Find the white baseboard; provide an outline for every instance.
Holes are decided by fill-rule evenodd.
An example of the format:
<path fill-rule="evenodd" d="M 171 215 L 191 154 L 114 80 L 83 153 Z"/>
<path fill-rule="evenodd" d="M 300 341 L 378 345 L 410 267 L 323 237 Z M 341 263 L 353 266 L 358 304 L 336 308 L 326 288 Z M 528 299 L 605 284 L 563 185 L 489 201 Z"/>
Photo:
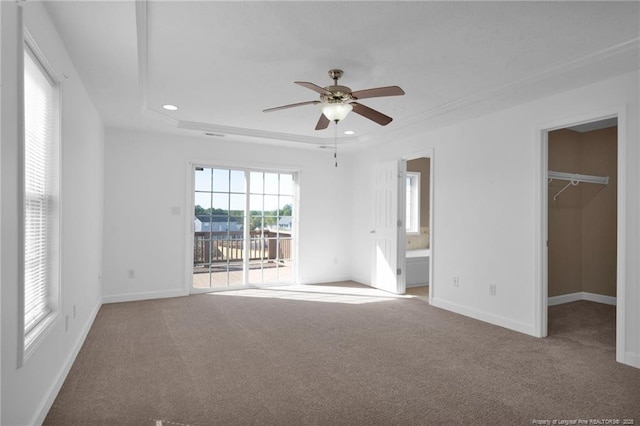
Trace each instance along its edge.
<path fill-rule="evenodd" d="M 411 284 L 406 284 L 405 288 L 411 288 L 418 287 L 429 286 L 429 283 L 413 283 Z"/>
<path fill-rule="evenodd" d="M 350 280 L 355 282 L 359 284 L 371 287 L 371 282 L 369 277 L 361 276 L 353 276 L 349 278 L 351 279 Z"/>
<path fill-rule="evenodd" d="M 616 305 L 616 298 L 609 296 L 586 292 L 577 292 L 568 294 L 550 297 L 548 299 L 548 306 L 553 306 L 561 304 L 568 303 L 576 301 L 584 300 L 611 305 Z"/>
<path fill-rule="evenodd" d="M 523 333 L 528 335 L 535 336 L 533 324 L 527 324 L 504 317 L 488 313 L 450 302 L 434 297 L 431 302 L 431 305 L 440 308 L 475 319 L 515 331 Z"/>
<path fill-rule="evenodd" d="M 616 306 L 617 302 L 617 301 L 616 297 L 607 296 L 593 293 L 583 292 L 583 299 L 589 301 L 605 304 Z"/>
<path fill-rule="evenodd" d="M 626 364 L 632 366 L 636 368 L 640 368 L 640 354 L 638 354 L 630 352 L 626 352 L 624 362 Z"/>
<path fill-rule="evenodd" d="M 325 277 L 311 280 L 307 279 L 302 279 L 297 282 L 297 284 L 305 285 L 318 284 L 325 284 L 337 282 L 348 281 L 353 281 L 352 276 L 345 276 L 341 277 Z"/>
<path fill-rule="evenodd" d="M 45 398 L 40 405 L 33 420 L 28 424 L 37 425 L 41 425 L 44 421 L 58 394 L 81 348 L 84 343 L 89 332 L 94 322 L 102 303 L 98 300 L 89 316 L 88 320 L 84 326 L 62 368 L 58 375 L 46 394 Z"/>
<path fill-rule="evenodd" d="M 115 295 L 107 295 L 102 297 L 102 304 L 125 302 L 165 298 L 188 296 L 188 293 L 183 289 L 174 289 L 176 290 L 159 291 L 121 294 Z"/>

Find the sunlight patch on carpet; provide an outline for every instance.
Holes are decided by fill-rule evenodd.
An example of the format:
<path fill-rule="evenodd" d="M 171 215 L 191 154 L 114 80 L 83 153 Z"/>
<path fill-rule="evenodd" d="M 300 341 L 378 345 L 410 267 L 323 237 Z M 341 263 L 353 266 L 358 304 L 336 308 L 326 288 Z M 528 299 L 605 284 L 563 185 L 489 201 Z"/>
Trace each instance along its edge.
<path fill-rule="evenodd" d="M 194 425 L 166 420 L 153 419 L 149 419 L 153 426 L 194 426 Z"/>
<path fill-rule="evenodd" d="M 244 297 L 267 298 L 332 303 L 355 304 L 360 304 L 391 301 L 411 296 L 395 295 L 371 288 L 348 287 L 344 287 L 313 285 L 293 285 L 258 289 L 246 289 L 225 291 L 208 294 L 216 296 L 239 296 Z"/>

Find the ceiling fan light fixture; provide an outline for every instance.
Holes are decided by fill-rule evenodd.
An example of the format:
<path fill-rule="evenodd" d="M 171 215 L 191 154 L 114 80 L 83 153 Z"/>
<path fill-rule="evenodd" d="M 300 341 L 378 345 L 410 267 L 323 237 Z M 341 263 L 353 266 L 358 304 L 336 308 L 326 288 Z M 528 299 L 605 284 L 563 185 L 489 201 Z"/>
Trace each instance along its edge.
<path fill-rule="evenodd" d="M 320 104 L 322 112 L 329 120 L 335 122 L 343 120 L 354 107 L 348 103 L 334 102 Z"/>

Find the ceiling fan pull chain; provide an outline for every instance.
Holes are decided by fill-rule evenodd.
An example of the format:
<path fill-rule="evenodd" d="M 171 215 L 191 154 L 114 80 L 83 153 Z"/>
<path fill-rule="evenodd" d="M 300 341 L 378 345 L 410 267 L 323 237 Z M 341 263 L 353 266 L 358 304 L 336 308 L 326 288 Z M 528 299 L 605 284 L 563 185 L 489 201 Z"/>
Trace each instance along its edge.
<path fill-rule="evenodd" d="M 334 153 L 335 165 L 336 169 L 338 167 L 337 158 L 337 134 L 338 120 L 335 121 L 334 140 Z"/>

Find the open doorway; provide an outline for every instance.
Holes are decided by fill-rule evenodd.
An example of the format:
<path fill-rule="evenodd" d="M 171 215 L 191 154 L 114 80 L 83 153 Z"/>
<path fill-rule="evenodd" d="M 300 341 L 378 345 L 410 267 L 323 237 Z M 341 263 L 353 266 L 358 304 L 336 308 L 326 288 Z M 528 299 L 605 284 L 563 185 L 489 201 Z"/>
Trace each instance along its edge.
<path fill-rule="evenodd" d="M 433 292 L 431 287 L 432 255 L 432 156 L 422 155 L 406 158 L 404 210 L 405 216 L 405 233 L 404 237 L 405 261 L 405 277 L 406 293 L 412 295 L 429 300 Z"/>
<path fill-rule="evenodd" d="M 561 336 L 585 340 L 585 345 L 596 345 L 617 348 L 621 338 L 616 329 L 617 319 L 616 305 L 620 302 L 619 293 L 622 283 L 620 279 L 620 258 L 624 249 L 620 237 L 619 168 L 620 150 L 616 116 L 547 130 L 544 138 L 546 157 L 545 196 L 546 267 L 545 274 L 546 290 L 542 306 L 544 323 L 542 335 Z"/>

